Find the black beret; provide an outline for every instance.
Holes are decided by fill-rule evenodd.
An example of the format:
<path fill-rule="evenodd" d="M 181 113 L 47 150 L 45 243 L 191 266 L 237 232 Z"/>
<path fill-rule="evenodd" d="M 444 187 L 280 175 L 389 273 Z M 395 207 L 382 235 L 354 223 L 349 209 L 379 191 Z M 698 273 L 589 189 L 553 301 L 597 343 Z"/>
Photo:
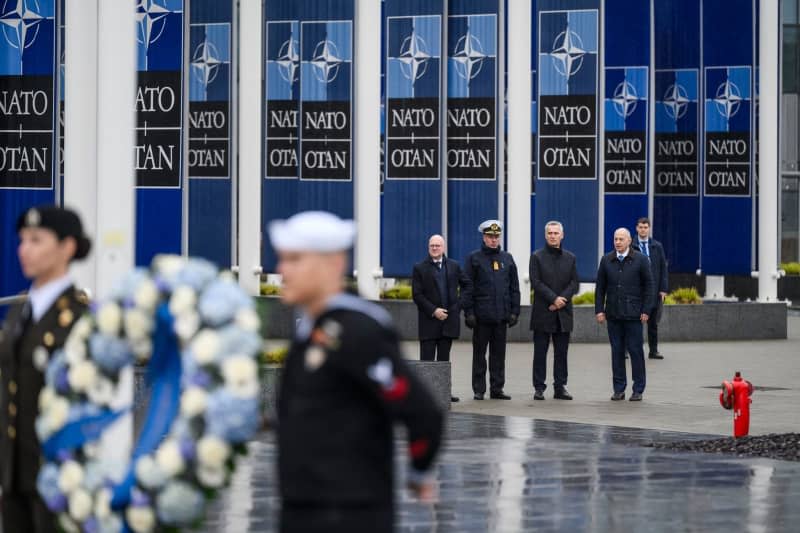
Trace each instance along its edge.
<path fill-rule="evenodd" d="M 82 259 L 87 256 L 91 248 L 91 240 L 84 234 L 81 221 L 77 213 L 69 209 L 56 206 L 46 205 L 33 207 L 22 213 L 18 218 L 16 228 L 18 233 L 22 228 L 43 228 L 53 231 L 60 241 L 70 236 L 74 238 L 77 244 L 74 259 Z"/>

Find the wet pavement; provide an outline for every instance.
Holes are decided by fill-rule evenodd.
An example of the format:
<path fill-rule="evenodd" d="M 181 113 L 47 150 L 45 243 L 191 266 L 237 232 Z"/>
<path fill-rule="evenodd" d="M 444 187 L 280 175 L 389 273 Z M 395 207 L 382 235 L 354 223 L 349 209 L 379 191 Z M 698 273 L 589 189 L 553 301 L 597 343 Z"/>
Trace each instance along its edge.
<path fill-rule="evenodd" d="M 671 452 L 644 446 L 651 443 L 706 438 L 706 435 L 466 413 L 452 413 L 445 448 L 437 467 L 438 504 L 417 504 L 398 488 L 399 533 L 570 531 L 750 531 L 754 532 L 797 531 L 800 518 L 800 463 L 762 459 L 745 459 L 711 454 Z M 265 435 L 252 445 L 251 454 L 239 467 L 230 489 L 213 505 L 204 531 L 210 533 L 275 532 L 278 505 L 274 471 L 275 450 L 271 435 Z"/>

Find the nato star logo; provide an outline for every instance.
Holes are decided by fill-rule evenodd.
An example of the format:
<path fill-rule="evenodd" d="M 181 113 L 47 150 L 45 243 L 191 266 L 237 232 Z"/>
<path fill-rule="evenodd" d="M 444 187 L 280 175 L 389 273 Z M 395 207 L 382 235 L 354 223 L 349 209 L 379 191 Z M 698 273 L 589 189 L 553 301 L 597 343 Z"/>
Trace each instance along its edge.
<path fill-rule="evenodd" d="M 37 38 L 39 29 L 38 25 L 45 18 L 39 12 L 40 7 L 37 0 L 17 0 L 15 8 L 7 11 L 9 0 L 4 5 L 4 15 L 0 16 L 0 21 L 3 25 L 4 35 L 7 42 L 13 47 L 21 51 L 30 47 Z"/>
<path fill-rule="evenodd" d="M 481 69 L 486 56 L 483 51 L 483 47 L 477 37 L 476 37 L 467 29 L 467 33 L 458 40 L 455 47 L 455 51 L 452 58 L 455 62 L 456 72 L 460 77 L 469 81 L 477 76 Z"/>
<path fill-rule="evenodd" d="M 144 45 L 145 50 L 153 43 L 157 41 L 163 32 L 165 25 L 165 18 L 172 12 L 157 0 L 138 0 L 136 8 L 136 19 L 138 27 L 137 38 L 138 42 Z"/>
<path fill-rule="evenodd" d="M 666 91 L 662 101 L 665 107 L 667 113 L 672 119 L 676 121 L 684 116 L 688 109 L 688 105 L 690 102 L 687 91 L 682 85 L 676 83 L 671 85 Z"/>
<path fill-rule="evenodd" d="M 615 110 L 622 118 L 627 118 L 633 113 L 637 106 L 639 98 L 635 89 L 628 81 L 622 81 L 616 88 L 612 100 Z"/>
<path fill-rule="evenodd" d="M 222 62 L 219 58 L 219 53 L 215 46 L 210 42 L 206 40 L 198 46 L 195 50 L 191 64 L 193 74 L 202 84 L 206 86 L 216 78 L 218 72 L 219 66 Z"/>
<path fill-rule="evenodd" d="M 299 68 L 299 64 L 300 58 L 298 50 L 298 41 L 290 37 L 289 39 L 284 42 L 279 51 L 277 60 L 275 62 L 278 66 L 281 77 L 288 83 L 293 84 L 297 81 L 297 72 Z"/>
<path fill-rule="evenodd" d="M 428 62 L 431 56 L 427 51 L 427 45 L 423 39 L 413 31 L 411 35 L 404 40 L 401 46 L 401 51 L 398 60 L 400 61 L 403 74 L 406 78 L 414 82 L 425 74 Z"/>
<path fill-rule="evenodd" d="M 577 33 L 567 28 L 556 37 L 553 44 L 553 49 L 550 54 L 557 72 L 569 80 L 569 78 L 577 73 L 581 68 L 586 51 L 583 46 L 582 40 Z"/>
<path fill-rule="evenodd" d="M 314 68 L 315 77 L 322 83 L 331 83 L 337 76 L 340 64 L 343 62 L 339 55 L 338 49 L 334 42 L 326 39 L 317 44 L 314 51 L 312 59 L 310 63 Z"/>
<path fill-rule="evenodd" d="M 728 120 L 738 112 L 742 99 L 741 94 L 738 88 L 735 84 L 728 80 L 723 83 L 718 87 L 714 101 L 718 112 Z"/>

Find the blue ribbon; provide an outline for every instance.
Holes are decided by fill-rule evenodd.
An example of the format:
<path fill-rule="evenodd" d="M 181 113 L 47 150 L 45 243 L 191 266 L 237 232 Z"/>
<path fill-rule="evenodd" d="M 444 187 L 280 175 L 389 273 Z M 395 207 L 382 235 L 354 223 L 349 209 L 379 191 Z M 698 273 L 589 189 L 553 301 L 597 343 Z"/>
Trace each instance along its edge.
<path fill-rule="evenodd" d="M 97 440 L 105 429 L 128 410 L 114 411 L 107 410 L 97 415 L 91 416 L 67 424 L 47 439 L 41 446 L 42 453 L 48 461 L 55 461 L 58 457 L 59 452 L 65 450 L 72 450 L 80 447 L 85 443 Z"/>

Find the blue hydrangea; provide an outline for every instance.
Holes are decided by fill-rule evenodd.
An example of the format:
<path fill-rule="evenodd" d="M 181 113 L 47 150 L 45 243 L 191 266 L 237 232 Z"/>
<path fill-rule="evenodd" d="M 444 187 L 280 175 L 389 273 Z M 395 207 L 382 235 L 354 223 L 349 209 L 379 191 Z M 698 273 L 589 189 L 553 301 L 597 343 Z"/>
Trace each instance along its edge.
<path fill-rule="evenodd" d="M 67 371 L 67 364 L 64 349 L 58 349 L 53 354 L 46 370 L 45 371 L 45 381 L 48 386 L 55 388 L 58 378 L 59 373 Z"/>
<path fill-rule="evenodd" d="M 84 465 L 84 477 L 83 484 L 85 488 L 92 492 L 99 490 L 106 482 L 105 470 L 99 461 L 91 461 Z"/>
<path fill-rule="evenodd" d="M 123 530 L 123 524 L 121 518 L 117 515 L 112 513 L 111 515 L 102 519 L 98 519 L 97 524 L 98 526 L 97 533 L 118 533 Z"/>
<path fill-rule="evenodd" d="M 102 413 L 104 411 L 96 405 L 87 402 L 70 405 L 68 413 L 68 422 L 73 422 L 90 417 L 96 416 Z"/>
<path fill-rule="evenodd" d="M 42 498 L 49 509 L 54 512 L 59 512 L 65 510 L 67 506 L 67 500 L 64 494 L 61 493 L 58 487 L 59 469 L 54 463 L 47 463 L 40 469 L 37 480 L 37 489 Z"/>
<path fill-rule="evenodd" d="M 217 274 L 217 270 L 215 266 L 207 260 L 196 258 L 190 258 L 185 267 L 179 271 L 175 277 L 175 286 L 186 285 L 199 292 L 216 278 Z"/>
<path fill-rule="evenodd" d="M 207 432 L 233 443 L 241 443 L 251 439 L 256 433 L 260 419 L 258 408 L 258 398 L 244 399 L 232 395 L 224 390 L 216 390 L 209 398 L 205 419 Z"/>
<path fill-rule="evenodd" d="M 120 301 L 132 301 L 135 292 L 138 286 L 144 281 L 149 278 L 149 274 L 146 268 L 138 268 L 126 274 L 113 285 L 109 294 L 109 298 Z"/>
<path fill-rule="evenodd" d="M 202 493 L 184 481 L 172 481 L 156 496 L 156 509 L 159 520 L 169 525 L 182 526 L 192 525 L 203 514 L 204 497 Z"/>
<path fill-rule="evenodd" d="M 251 298 L 233 280 L 223 279 L 217 279 L 206 288 L 200 297 L 198 307 L 199 312 L 205 323 L 213 327 L 219 327 L 233 320 L 237 312 L 244 308 L 250 308 L 254 305 Z"/>
<path fill-rule="evenodd" d="M 116 376 L 122 368 L 131 362 L 133 358 L 130 348 L 127 342 L 120 338 L 106 335 L 99 333 L 93 333 L 89 340 L 89 346 L 92 358 L 101 370 L 110 375 Z"/>
<path fill-rule="evenodd" d="M 220 340 L 220 348 L 219 352 L 222 360 L 229 355 L 237 354 L 251 355 L 261 351 L 263 342 L 260 336 L 257 332 L 247 331 L 232 324 L 221 329 L 217 332 Z"/>

